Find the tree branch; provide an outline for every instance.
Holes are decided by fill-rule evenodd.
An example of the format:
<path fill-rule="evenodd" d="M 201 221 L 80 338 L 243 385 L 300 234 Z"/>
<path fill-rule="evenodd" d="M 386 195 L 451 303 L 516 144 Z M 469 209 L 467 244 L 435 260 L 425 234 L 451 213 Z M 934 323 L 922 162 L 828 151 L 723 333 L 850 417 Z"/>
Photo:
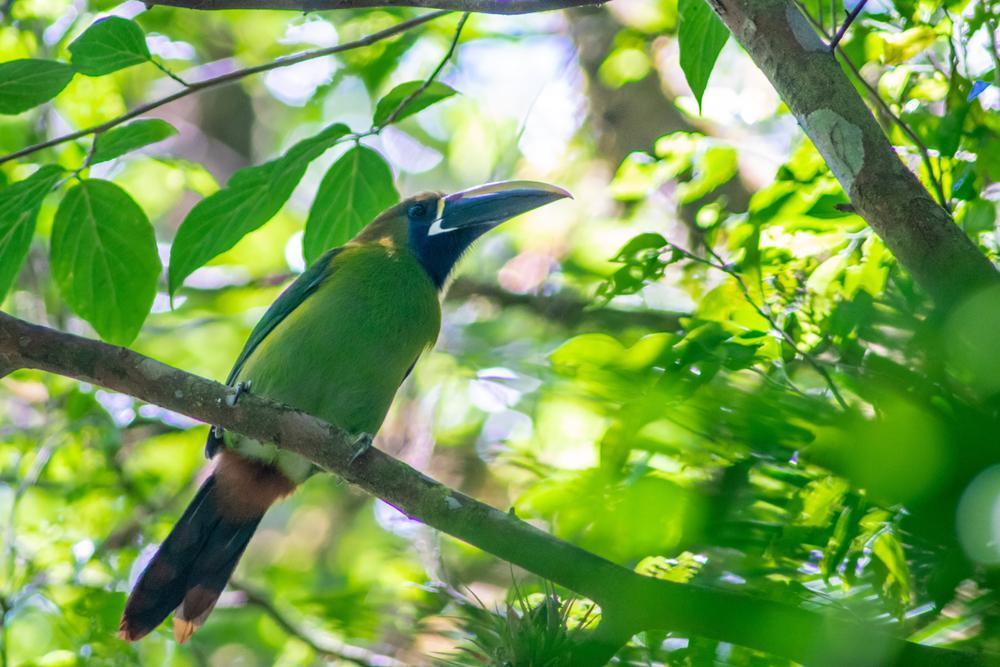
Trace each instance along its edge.
<path fill-rule="evenodd" d="M 980 288 L 1000 282 L 1000 274 L 929 194 L 911 171 L 899 160 L 883 132 L 830 51 L 790 0 L 706 0 L 771 82 L 842 185 L 858 214 L 862 216 L 919 284 L 943 308 L 951 307 Z"/>
<path fill-rule="evenodd" d="M 145 0 L 148 6 L 160 5 L 200 10 L 261 9 L 292 10 L 302 12 L 342 9 L 355 9 L 393 6 L 508 15 L 523 14 L 562 9 L 579 6 L 603 4 L 606 0 L 387 0 Z"/>
<path fill-rule="evenodd" d="M 0 313 L 0 367 L 37 369 L 92 383 L 293 451 L 389 503 L 405 514 L 595 601 L 614 622 L 618 637 L 645 629 L 658 628 L 740 644 L 805 663 L 846 664 L 964 665 L 978 662 L 972 655 L 907 642 L 834 615 L 825 615 L 731 591 L 670 582 L 642 576 L 548 534 L 527 523 L 436 482 L 393 457 L 373 448 L 353 462 L 356 449 L 352 436 L 337 427 L 254 394 L 246 394 L 231 408 L 226 400 L 234 389 L 187 373 L 127 349 L 60 332 Z"/>
<path fill-rule="evenodd" d="M 59 136 L 21 149 L 5 155 L 0 155 L 0 164 L 64 143 L 91 135 L 98 135 L 116 126 L 195 93 L 232 83 L 248 76 L 326 56 L 371 45 L 377 42 L 400 34 L 449 13 L 443 10 L 429 13 L 404 21 L 385 29 L 346 43 L 284 57 L 257 66 L 241 69 L 198 82 L 186 84 L 185 88 L 159 99 L 141 105 L 103 123 Z"/>

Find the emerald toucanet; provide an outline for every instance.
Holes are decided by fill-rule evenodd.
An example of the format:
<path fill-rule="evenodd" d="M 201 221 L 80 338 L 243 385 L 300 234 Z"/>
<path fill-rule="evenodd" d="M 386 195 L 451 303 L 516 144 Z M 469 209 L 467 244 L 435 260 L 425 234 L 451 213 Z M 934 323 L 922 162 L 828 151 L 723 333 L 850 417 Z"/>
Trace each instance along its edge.
<path fill-rule="evenodd" d="M 434 344 L 440 328 L 440 295 L 456 262 L 478 237 L 507 219 L 570 195 L 564 190 L 544 183 L 510 181 L 485 185 L 446 196 L 437 192 L 417 195 L 383 212 L 345 246 L 328 251 L 300 276 L 276 300 L 253 330 L 226 383 L 232 386 L 250 386 L 251 391 L 299 409 L 361 436 L 378 431 L 396 392 L 422 352 Z M 185 642 L 210 613 L 266 510 L 310 475 L 314 466 L 297 455 L 234 433 L 211 431 L 205 453 L 217 462 L 212 472 L 141 575 L 128 598 L 120 625 L 120 637 L 133 641 L 151 632 L 174 610 L 174 634 L 178 641 Z"/>

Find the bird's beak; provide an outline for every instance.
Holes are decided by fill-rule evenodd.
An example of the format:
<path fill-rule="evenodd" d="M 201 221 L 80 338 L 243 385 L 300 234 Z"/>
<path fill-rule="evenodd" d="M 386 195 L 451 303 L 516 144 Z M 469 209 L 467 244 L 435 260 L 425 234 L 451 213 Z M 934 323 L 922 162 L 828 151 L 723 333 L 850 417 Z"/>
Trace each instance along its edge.
<path fill-rule="evenodd" d="M 529 181 L 506 181 L 482 185 L 445 196 L 442 200 L 439 217 L 431 227 L 428 234 L 433 235 L 471 227 L 491 228 L 511 218 L 563 198 L 573 198 L 569 192 L 559 187 L 544 183 Z"/>

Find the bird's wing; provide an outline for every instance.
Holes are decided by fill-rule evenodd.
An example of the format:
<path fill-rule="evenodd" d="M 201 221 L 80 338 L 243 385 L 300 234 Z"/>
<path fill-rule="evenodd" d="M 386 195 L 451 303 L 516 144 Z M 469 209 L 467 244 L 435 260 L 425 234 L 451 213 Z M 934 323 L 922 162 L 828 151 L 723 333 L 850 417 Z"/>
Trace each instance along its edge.
<path fill-rule="evenodd" d="M 256 348 L 276 326 L 300 305 L 330 276 L 334 269 L 334 259 L 344 248 L 331 249 L 323 255 L 284 290 L 268 309 L 252 331 L 228 377 L 226 383 L 231 386 L 235 383 L 245 362 Z M 221 430 L 214 427 L 209 431 L 205 451 L 206 458 L 213 458 L 223 444 Z"/>
<path fill-rule="evenodd" d="M 227 379 L 227 385 L 233 385 L 247 359 L 268 334 L 311 295 L 332 273 L 334 259 L 344 248 L 331 249 L 323 255 L 284 290 L 268 309 L 252 331 L 242 351 L 236 361 Z"/>

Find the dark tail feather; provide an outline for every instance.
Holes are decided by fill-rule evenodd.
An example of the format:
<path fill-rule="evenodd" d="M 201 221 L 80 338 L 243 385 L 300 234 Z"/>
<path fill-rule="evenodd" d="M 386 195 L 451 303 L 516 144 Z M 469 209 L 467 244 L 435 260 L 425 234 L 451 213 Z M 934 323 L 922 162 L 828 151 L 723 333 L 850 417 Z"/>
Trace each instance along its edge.
<path fill-rule="evenodd" d="M 186 641 L 212 610 L 264 514 L 236 519 L 226 519 L 220 509 L 220 491 L 216 473 L 207 479 L 142 574 L 128 598 L 119 629 L 119 636 L 129 641 L 138 640 L 153 630 L 176 608 L 174 631 L 178 642 Z"/>

